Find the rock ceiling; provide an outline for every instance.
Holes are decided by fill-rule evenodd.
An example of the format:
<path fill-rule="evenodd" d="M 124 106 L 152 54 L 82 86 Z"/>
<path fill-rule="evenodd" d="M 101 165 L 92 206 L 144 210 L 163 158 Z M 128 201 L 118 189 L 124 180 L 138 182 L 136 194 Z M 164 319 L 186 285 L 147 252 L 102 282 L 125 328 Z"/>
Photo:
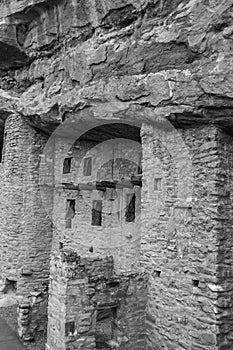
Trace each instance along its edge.
<path fill-rule="evenodd" d="M 78 120 L 95 118 L 146 121 L 155 121 L 162 118 L 168 118 L 175 123 L 185 125 L 210 122 L 216 123 L 230 128 L 232 123 L 233 91 L 233 7 L 232 0 L 192 0 L 188 1 L 174 0 L 115 0 L 81 0 L 76 2 L 68 0 L 50 1 L 42 0 L 0 1 L 0 115 L 4 118 L 11 112 L 22 114 L 39 127 L 50 132 L 70 115 L 76 115 Z"/>

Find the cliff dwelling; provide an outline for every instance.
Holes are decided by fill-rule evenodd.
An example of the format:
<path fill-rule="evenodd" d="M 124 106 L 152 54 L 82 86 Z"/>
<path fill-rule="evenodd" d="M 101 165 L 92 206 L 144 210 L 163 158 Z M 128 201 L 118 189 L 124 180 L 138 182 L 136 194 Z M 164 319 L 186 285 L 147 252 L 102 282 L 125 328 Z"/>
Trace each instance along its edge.
<path fill-rule="evenodd" d="M 232 191 L 233 185 L 233 7 L 232 0 L 113 0 L 0 0 L 0 289 L 0 350 L 99 350 L 233 350 L 233 241 L 232 237 L 233 205 Z"/>

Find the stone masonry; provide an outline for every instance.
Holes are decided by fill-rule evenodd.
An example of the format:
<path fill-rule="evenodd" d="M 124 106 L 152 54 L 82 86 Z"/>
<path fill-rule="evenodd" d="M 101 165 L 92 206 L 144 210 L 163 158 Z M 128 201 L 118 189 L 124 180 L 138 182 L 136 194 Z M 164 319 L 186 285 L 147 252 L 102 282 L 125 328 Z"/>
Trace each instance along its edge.
<path fill-rule="evenodd" d="M 150 286 L 147 321 L 149 334 L 148 339 L 151 344 L 158 343 L 172 349 L 175 343 L 181 348 L 205 349 L 224 348 L 231 345 L 231 301 L 229 285 L 231 278 L 231 268 L 226 264 L 231 254 L 231 239 L 227 238 L 228 227 L 231 221 L 231 216 L 224 215 L 224 211 L 228 208 L 227 202 L 231 201 L 230 196 L 231 180 L 224 166 L 225 154 L 228 154 L 227 158 L 231 163 L 232 151 L 232 138 L 214 127 L 195 128 L 181 131 L 182 136 L 186 144 L 190 149 L 192 163 L 191 174 L 187 170 L 187 158 L 177 142 L 177 134 L 171 133 L 157 135 L 157 131 L 151 127 L 145 126 L 143 132 L 143 142 L 146 156 L 143 165 L 145 181 L 151 176 L 153 170 L 162 178 L 161 192 L 154 197 L 156 193 L 152 191 L 148 193 L 145 185 L 144 189 L 142 211 L 142 264 L 150 274 Z M 185 192 L 178 189 L 180 181 L 187 186 L 191 184 L 192 190 L 185 197 Z M 162 147 L 169 138 L 169 149 L 178 156 L 172 159 L 168 149 Z M 151 218 L 151 210 L 155 211 L 154 222 Z M 185 166 L 186 170 L 179 171 Z M 151 201 L 156 205 L 152 206 Z"/>
<path fill-rule="evenodd" d="M 18 335 L 24 341 L 35 341 L 39 332 L 47 333 L 45 350 L 233 350 L 233 258 L 232 239 L 233 97 L 233 7 L 232 0 L 113 0 L 0 0 L 0 300 L 13 298 L 17 305 Z"/>
<path fill-rule="evenodd" d="M 86 258 L 82 259 L 76 254 L 71 251 L 64 250 L 58 256 L 54 257 L 51 267 L 52 281 L 50 288 L 49 323 L 48 331 L 49 329 L 47 349 L 105 349 L 105 346 L 128 349 L 134 348 L 139 350 L 145 347 L 145 317 L 146 295 L 146 280 L 144 275 L 113 275 L 113 260 L 109 258 L 102 259 L 98 258 Z M 108 317 L 110 310 L 114 310 L 113 320 Z M 103 313 L 103 318 L 99 320 L 97 315 Z M 106 322 L 101 326 L 101 320 Z"/>

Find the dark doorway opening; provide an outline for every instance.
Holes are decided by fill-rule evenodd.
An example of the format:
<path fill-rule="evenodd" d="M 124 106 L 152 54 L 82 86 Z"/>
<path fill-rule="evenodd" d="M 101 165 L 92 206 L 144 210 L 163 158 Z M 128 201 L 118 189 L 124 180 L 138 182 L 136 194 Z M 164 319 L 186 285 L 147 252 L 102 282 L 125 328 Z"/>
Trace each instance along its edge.
<path fill-rule="evenodd" d="M 4 151 L 4 140 L 6 135 L 5 132 L 5 120 L 1 119 L 0 120 L 0 163 L 4 162 L 3 161 Z"/>
<path fill-rule="evenodd" d="M 95 200 L 93 201 L 92 210 L 92 225 L 95 226 L 101 226 L 102 224 L 102 201 L 100 200 Z"/>
<path fill-rule="evenodd" d="M 96 330 L 95 337 L 96 345 L 96 349 L 101 349 L 103 350 L 112 349 L 110 342 L 114 337 L 114 331 L 116 327 L 116 323 L 115 320 L 117 316 L 117 307 L 106 307 L 98 310 L 97 309 Z"/>
<path fill-rule="evenodd" d="M 72 228 L 72 221 L 75 215 L 75 200 L 71 199 L 69 199 L 67 200 L 66 215 L 66 219 L 65 217 L 66 223 L 66 228 Z"/>
<path fill-rule="evenodd" d="M 65 158 L 63 164 L 63 174 L 67 174 L 71 172 L 71 165 L 72 159 L 70 156 L 69 158 Z"/>
<path fill-rule="evenodd" d="M 135 220 L 135 201 L 136 197 L 134 193 L 132 194 L 127 194 L 126 199 L 126 211 L 125 216 L 126 222 L 134 222 Z"/>

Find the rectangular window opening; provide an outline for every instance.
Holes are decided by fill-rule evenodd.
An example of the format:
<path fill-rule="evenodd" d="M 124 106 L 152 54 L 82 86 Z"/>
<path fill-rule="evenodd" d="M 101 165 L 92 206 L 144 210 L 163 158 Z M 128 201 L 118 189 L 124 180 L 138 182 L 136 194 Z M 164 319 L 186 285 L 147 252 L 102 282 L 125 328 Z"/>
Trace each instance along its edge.
<path fill-rule="evenodd" d="M 135 194 L 127 194 L 126 197 L 126 209 L 125 218 L 126 222 L 134 222 L 135 220 L 135 201 L 136 197 Z"/>
<path fill-rule="evenodd" d="M 3 161 L 4 151 L 5 146 L 4 148 L 5 139 L 7 134 L 5 131 L 5 120 L 1 120 L 0 123 L 0 163 L 4 162 Z"/>
<path fill-rule="evenodd" d="M 76 325 L 74 321 L 70 321 L 72 322 L 67 322 L 65 325 L 65 335 L 67 336 L 71 336 L 75 334 L 76 329 Z"/>
<path fill-rule="evenodd" d="M 194 287 L 198 287 L 199 285 L 199 280 L 192 280 L 192 284 Z"/>
<path fill-rule="evenodd" d="M 102 224 L 102 201 L 100 200 L 95 200 L 93 201 L 92 210 L 92 225 L 95 226 L 101 226 Z"/>
<path fill-rule="evenodd" d="M 84 158 L 84 162 L 83 175 L 86 176 L 90 176 L 92 173 L 92 157 L 86 157 L 88 158 Z"/>
<path fill-rule="evenodd" d="M 71 167 L 72 157 L 68 157 L 64 159 L 63 166 L 63 174 L 67 174 L 71 172 Z"/>
<path fill-rule="evenodd" d="M 141 175 L 142 173 L 142 153 L 140 153 L 138 157 L 138 161 L 137 174 Z"/>
<path fill-rule="evenodd" d="M 70 199 L 67 200 L 66 213 L 65 219 L 66 221 L 66 228 L 72 228 L 72 221 L 75 215 L 75 201 L 76 200 Z"/>
<path fill-rule="evenodd" d="M 0 139 L 0 163 L 2 163 L 3 153 L 3 139 Z"/>

